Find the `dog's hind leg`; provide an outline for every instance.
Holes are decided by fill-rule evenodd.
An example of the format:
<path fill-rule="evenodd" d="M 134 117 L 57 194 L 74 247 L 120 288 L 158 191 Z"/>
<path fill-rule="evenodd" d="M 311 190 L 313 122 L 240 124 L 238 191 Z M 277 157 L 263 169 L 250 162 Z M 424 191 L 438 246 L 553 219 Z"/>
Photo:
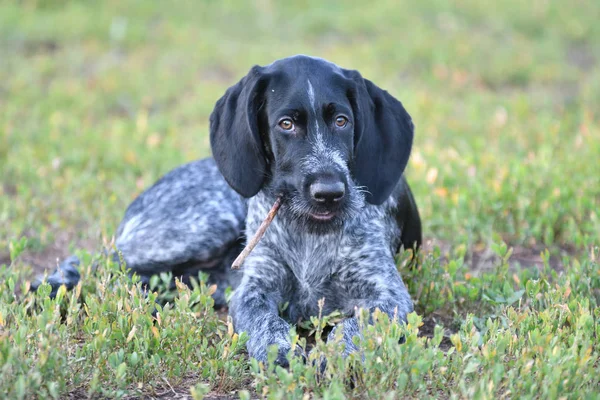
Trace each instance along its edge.
<path fill-rule="evenodd" d="M 219 285 L 214 299 L 220 306 L 224 301 L 225 284 L 237 286 L 236 274 L 227 271 L 240 250 L 247 211 L 247 201 L 230 188 L 218 170 L 212 157 L 180 166 L 167 174 L 136 198 L 127 209 L 117 232 L 115 246 L 118 252 L 108 249 L 108 256 L 120 264 L 122 258 L 130 272 L 139 275 L 143 285 L 147 285 L 151 276 L 163 272 L 172 272 L 174 276 L 193 273 L 197 276 L 199 270 L 214 275 L 208 283 Z M 79 279 L 77 268 L 78 260 L 70 258 L 63 262 L 47 280 L 53 288 L 53 295 L 63 283 L 69 288 L 76 285 Z M 40 285 L 34 282 L 33 291 Z"/>
<path fill-rule="evenodd" d="M 76 256 L 70 256 L 57 265 L 57 268 L 46 278 L 45 282 L 51 286 L 50 298 L 54 298 L 60 286 L 64 285 L 69 290 L 76 286 L 81 278 L 77 268 L 80 264 L 80 259 Z M 31 284 L 30 289 L 31 292 L 35 292 L 44 281 L 43 277 L 35 279 Z"/>
<path fill-rule="evenodd" d="M 139 275 L 143 279 L 162 272 L 170 272 L 185 280 L 196 276 L 200 270 L 212 276 L 207 283 L 218 285 L 214 296 L 216 305 L 224 305 L 224 285 L 237 286 L 237 275 L 227 270 L 241 249 L 247 209 L 246 200 L 230 188 L 218 170 L 212 157 L 180 166 L 167 174 L 144 192 L 129 206 L 118 229 L 115 244 L 130 271 Z"/>
<path fill-rule="evenodd" d="M 234 260 L 239 254 L 243 247 L 244 240 L 243 238 L 230 247 L 230 248 L 217 266 L 209 269 L 202 268 L 201 266 L 194 266 L 183 269 L 175 269 L 173 272 L 175 278 L 179 279 L 188 286 L 192 287 L 192 279 L 198 280 L 199 272 L 208 273 L 208 278 L 206 282 L 207 286 L 215 285 L 215 290 L 212 295 L 215 308 L 220 309 L 227 306 L 226 292 L 227 288 L 237 288 L 242 278 L 242 273 L 240 270 L 232 269 L 231 266 Z"/>

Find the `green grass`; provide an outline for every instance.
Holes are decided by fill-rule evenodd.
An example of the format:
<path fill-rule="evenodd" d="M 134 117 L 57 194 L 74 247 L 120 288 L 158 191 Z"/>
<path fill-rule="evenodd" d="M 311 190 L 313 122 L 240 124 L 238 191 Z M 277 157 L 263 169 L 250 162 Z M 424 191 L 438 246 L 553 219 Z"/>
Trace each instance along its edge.
<path fill-rule="evenodd" d="M 600 6 L 597 1 L 507 1 L 490 3 L 473 0 L 446 1 L 312 1 L 275 2 L 209 1 L 191 3 L 50 1 L 0 2 L 0 266 L 0 352 L 0 398 L 168 396 L 181 393 L 279 398 L 488 398 L 595 398 L 599 392 L 600 246 Z M 243 341 L 211 306 L 210 289 L 201 283 L 193 291 L 183 287 L 160 312 L 158 322 L 150 316 L 155 296 L 165 296 L 160 289 L 146 299 L 124 273 L 96 253 L 113 236 L 125 209 L 134 197 L 174 166 L 209 155 L 208 117 L 217 99 L 253 65 L 298 53 L 320 56 L 360 72 L 402 100 L 417 125 L 415 145 L 407 174 L 419 206 L 428 243 L 418 269 L 407 269 L 402 256 L 397 262 L 418 308 L 405 327 L 380 318 L 364 335 L 364 360 L 354 357 L 344 362 L 318 336 L 328 318 L 313 321 L 313 328 L 293 340 L 315 342 L 316 356 L 329 355 L 328 370 L 319 378 L 314 368 L 294 359 L 289 370 L 260 366 L 246 358 Z M 35 296 L 24 294 L 32 274 L 54 266 L 57 258 L 75 252 L 82 260 L 82 284 L 75 290 L 49 301 L 46 288 Z M 90 272 L 95 259 L 100 265 L 98 274 Z"/>

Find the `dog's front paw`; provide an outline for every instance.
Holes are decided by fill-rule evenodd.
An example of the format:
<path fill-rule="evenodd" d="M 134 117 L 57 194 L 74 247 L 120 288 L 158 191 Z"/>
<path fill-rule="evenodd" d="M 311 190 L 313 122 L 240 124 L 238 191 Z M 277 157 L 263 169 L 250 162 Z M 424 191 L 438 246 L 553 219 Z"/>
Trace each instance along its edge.
<path fill-rule="evenodd" d="M 328 343 L 337 343 L 341 348 L 343 356 L 346 357 L 350 354 L 359 350 L 357 346 L 354 342 L 354 336 L 361 336 L 358 324 L 355 318 L 349 318 L 335 326 L 329 334 L 327 340 Z"/>
<path fill-rule="evenodd" d="M 249 356 L 266 364 L 268 360 L 268 354 L 269 350 L 273 345 L 277 346 L 277 355 L 274 361 L 275 364 L 287 368 L 289 365 L 288 355 L 291 349 L 291 344 L 289 338 L 289 325 L 282 320 L 264 325 L 251 334 L 247 346 Z M 295 351 L 297 355 L 303 355 L 303 350 L 297 345 Z"/>
<path fill-rule="evenodd" d="M 284 368 L 289 368 L 289 361 L 288 357 L 291 347 L 292 346 L 288 346 L 285 350 L 280 347 L 278 348 L 278 352 L 277 357 L 275 360 L 275 364 L 280 366 Z M 304 350 L 300 346 L 296 346 L 294 350 L 294 355 L 297 356 L 302 357 L 305 362 L 307 358 Z"/>
<path fill-rule="evenodd" d="M 324 375 L 327 365 L 327 358 L 323 355 L 319 354 L 316 348 L 313 348 L 310 352 L 308 356 L 308 360 L 312 360 L 311 365 L 316 368 L 317 377 L 321 377 Z"/>
<path fill-rule="evenodd" d="M 277 355 L 275 359 L 275 364 L 286 368 L 290 365 L 287 356 L 291 348 L 289 341 L 286 336 L 282 337 L 278 337 L 275 335 L 266 335 L 255 339 L 251 338 L 248 343 L 248 350 L 249 356 L 266 364 L 268 360 L 268 356 L 269 350 L 273 345 L 277 346 Z"/>

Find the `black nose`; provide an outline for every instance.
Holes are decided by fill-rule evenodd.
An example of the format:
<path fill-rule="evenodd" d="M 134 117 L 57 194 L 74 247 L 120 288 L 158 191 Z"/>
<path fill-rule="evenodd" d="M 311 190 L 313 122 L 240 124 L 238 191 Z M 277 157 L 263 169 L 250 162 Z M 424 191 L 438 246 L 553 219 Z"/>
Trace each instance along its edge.
<path fill-rule="evenodd" d="M 344 197 L 345 193 L 345 186 L 343 182 L 321 182 L 317 181 L 317 182 L 310 184 L 310 194 L 312 198 L 316 201 L 320 203 L 330 203 L 339 202 Z"/>

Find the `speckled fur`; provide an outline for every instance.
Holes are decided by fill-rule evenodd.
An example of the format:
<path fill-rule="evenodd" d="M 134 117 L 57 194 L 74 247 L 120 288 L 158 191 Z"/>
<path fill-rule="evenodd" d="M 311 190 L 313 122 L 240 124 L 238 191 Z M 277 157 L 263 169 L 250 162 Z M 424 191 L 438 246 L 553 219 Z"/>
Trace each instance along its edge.
<path fill-rule="evenodd" d="M 410 155 L 414 125 L 402 104 L 354 71 L 344 70 L 322 59 L 298 56 L 278 61 L 266 67 L 256 67 L 218 101 L 211 118 L 211 141 L 214 157 L 193 162 L 174 169 L 138 197 L 128 208 L 117 232 L 116 247 L 122 254 L 131 272 L 140 275 L 144 283 L 154 274 L 169 271 L 187 281 L 201 271 L 208 272 L 218 289 L 214 296 L 217 305 L 225 305 L 224 291 L 228 285 L 236 289 L 229 308 L 237 331 L 249 333 L 248 349 L 250 356 L 265 362 L 269 345 L 279 345 L 278 364 L 287 365 L 290 325 L 319 314 L 319 300 L 324 299 L 324 315 L 337 310 L 348 316 L 329 335 L 330 340 L 341 335 L 344 355 L 357 350 L 351 339 L 360 333 L 356 309 L 380 310 L 403 322 L 414 305 L 394 264 L 394 256 L 401 246 L 410 248 L 421 243 L 420 219 L 411 191 L 402 174 Z M 239 272 L 230 270 L 231 261 L 239 254 L 246 237 L 254 234 L 278 195 L 283 195 L 284 201 L 280 211 Z M 314 203 L 306 191 L 315 176 L 337 177 L 345 186 L 345 200 L 333 206 Z M 277 131 L 277 121 L 283 111 L 286 106 L 300 128 L 290 133 Z M 346 114 L 349 125 L 337 129 L 330 118 L 341 112 Z M 335 213 L 328 223 L 314 216 L 324 211 Z M 278 308 L 286 302 L 289 306 L 280 317 Z M 56 285 L 65 284 L 64 280 L 55 279 Z"/>
<path fill-rule="evenodd" d="M 280 363 L 286 363 L 283 359 L 290 348 L 288 337 L 290 325 L 319 314 L 318 301 L 324 299 L 324 315 L 337 310 L 351 317 L 344 324 L 344 345 L 347 353 L 356 349 L 351 338 L 358 333 L 358 325 L 352 316 L 357 308 L 379 309 L 402 322 L 413 309 L 412 301 L 395 266 L 394 257 L 401 243 L 401 228 L 397 221 L 397 212 L 411 205 L 398 203 L 408 201 L 406 183 L 402 180 L 390 198 L 381 206 L 365 204 L 355 217 L 347 221 L 341 229 L 327 234 L 312 233 L 303 228 L 299 222 L 284 213 L 276 217 L 257 246 L 244 263 L 242 281 L 232 300 L 230 311 L 234 319 L 236 330 L 249 332 L 248 348 L 250 355 L 260 360 L 266 360 L 266 352 L 269 345 L 276 344 L 280 347 Z M 253 235 L 274 202 L 274 196 L 263 191 L 250 200 L 247 222 L 247 235 Z M 278 305 L 289 303 L 283 318 L 278 315 Z"/>
<path fill-rule="evenodd" d="M 218 289 L 214 296 L 216 306 L 225 306 L 224 290 L 229 286 L 236 287 L 241 274 L 229 269 L 233 260 L 241 250 L 245 239 L 243 233 L 248 202 L 230 188 L 218 170 L 212 157 L 182 165 L 168 173 L 133 201 L 127 210 L 117 232 L 116 247 L 121 253 L 130 271 L 139 275 L 143 282 L 148 282 L 152 275 L 162 272 L 170 272 L 187 283 L 201 271 L 210 273 L 209 283 L 217 283 Z"/>
<path fill-rule="evenodd" d="M 253 236 L 278 196 L 284 197 L 281 209 L 256 247 L 242 265 L 243 277 L 232 298 L 230 309 L 236 331 L 249 333 L 247 346 L 250 356 L 266 362 L 269 345 L 278 345 L 278 365 L 287 365 L 286 354 L 291 350 L 288 337 L 291 325 L 314 316 L 339 311 L 348 317 L 331 331 L 330 340 L 341 335 L 344 356 L 357 349 L 351 339 L 360 333 L 356 313 L 357 309 L 380 310 L 402 322 L 413 309 L 413 304 L 395 265 L 394 257 L 401 245 L 410 248 L 421 243 L 420 218 L 411 192 L 402 174 L 409 157 L 414 128 L 410 117 L 400 102 L 353 71 L 345 70 L 324 60 L 305 56 L 294 56 L 263 67 L 256 67 L 218 101 L 211 117 L 211 144 L 217 165 L 228 183 L 239 193 L 249 198 L 245 236 Z M 333 179 L 344 185 L 343 199 L 325 204 L 308 190 L 316 179 Z M 280 126 L 282 120 L 292 121 L 290 130 Z M 342 114 L 346 124 L 336 125 L 335 121 Z M 334 216 L 324 219 L 316 215 L 324 212 Z M 287 302 L 287 307 L 281 316 L 278 310 Z M 323 310 L 319 309 L 319 301 L 323 299 Z"/>
<path fill-rule="evenodd" d="M 139 275 L 143 284 L 148 284 L 152 275 L 168 271 L 188 285 L 201 271 L 209 274 L 208 284 L 217 284 L 217 289 L 213 295 L 216 307 L 226 306 L 225 291 L 228 287 L 236 288 L 241 278 L 241 273 L 230 268 L 233 261 L 243 247 L 245 241 L 244 230 L 247 208 L 247 200 L 240 196 L 228 185 L 219 171 L 213 158 L 205 158 L 175 168 L 138 196 L 128 207 L 117 231 L 115 247 L 119 252 L 112 252 L 111 256 L 117 262 L 123 257 L 131 274 Z M 69 290 L 79 282 L 80 277 L 77 267 L 81 261 L 75 256 L 71 256 L 62 262 L 45 280 L 53 287 L 50 296 L 54 297 L 59 287 L 64 284 Z M 44 278 L 40 277 L 32 283 L 31 290 L 36 291 Z"/>

